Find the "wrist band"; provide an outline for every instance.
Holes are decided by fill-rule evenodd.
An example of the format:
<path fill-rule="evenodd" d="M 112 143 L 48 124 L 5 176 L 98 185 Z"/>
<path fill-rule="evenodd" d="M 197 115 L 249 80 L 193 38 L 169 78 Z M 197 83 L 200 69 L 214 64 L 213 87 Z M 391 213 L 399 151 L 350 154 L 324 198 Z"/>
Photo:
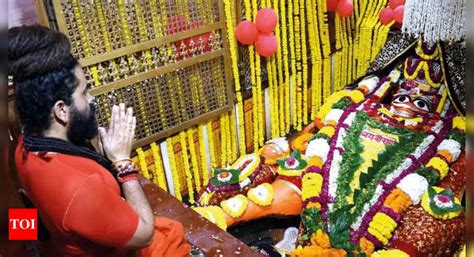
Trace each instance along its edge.
<path fill-rule="evenodd" d="M 140 179 L 140 175 L 137 173 L 129 175 L 123 177 L 119 177 L 118 180 L 121 184 L 123 184 L 130 181 L 138 181 Z"/>
<path fill-rule="evenodd" d="M 135 164 L 132 162 L 130 162 L 125 165 L 123 165 L 121 164 L 115 167 L 117 171 L 116 177 L 117 175 L 117 180 L 120 182 L 121 179 L 125 177 L 133 175 L 138 173 L 137 169 L 135 168 Z"/>

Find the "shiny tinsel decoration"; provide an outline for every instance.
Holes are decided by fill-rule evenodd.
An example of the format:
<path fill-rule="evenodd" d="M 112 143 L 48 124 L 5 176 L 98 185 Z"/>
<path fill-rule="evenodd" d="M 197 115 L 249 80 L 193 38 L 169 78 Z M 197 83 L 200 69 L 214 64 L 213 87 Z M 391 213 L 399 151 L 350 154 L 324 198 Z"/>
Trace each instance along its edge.
<path fill-rule="evenodd" d="M 406 0 L 405 7 L 403 25 L 402 30 L 403 32 L 416 37 L 421 38 L 428 43 L 434 43 L 438 41 L 457 41 L 463 39 L 466 34 L 466 15 L 465 11 L 466 7 L 466 0 Z"/>

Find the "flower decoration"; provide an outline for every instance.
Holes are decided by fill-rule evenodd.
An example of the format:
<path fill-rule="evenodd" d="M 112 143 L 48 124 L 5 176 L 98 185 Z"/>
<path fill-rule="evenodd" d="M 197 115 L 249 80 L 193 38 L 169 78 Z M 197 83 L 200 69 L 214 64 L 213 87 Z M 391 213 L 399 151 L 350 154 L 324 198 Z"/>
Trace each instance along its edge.
<path fill-rule="evenodd" d="M 249 190 L 247 194 L 247 196 L 251 201 L 260 206 L 267 206 L 271 204 L 273 200 L 274 196 L 274 191 L 272 185 L 268 183 L 263 183 L 256 187 Z"/>
<path fill-rule="evenodd" d="M 321 138 L 317 138 L 309 142 L 309 143 L 306 150 L 305 155 L 308 158 L 315 156 L 319 157 L 323 162 L 323 163 L 326 162 L 329 152 L 330 148 L 329 144 L 326 139 Z"/>
<path fill-rule="evenodd" d="M 385 245 L 387 244 L 389 240 L 392 236 L 392 232 L 394 231 L 398 224 L 390 217 L 386 214 L 381 212 L 377 212 L 372 221 L 369 224 L 368 233 L 369 233 L 374 236 L 381 242 Z"/>
<path fill-rule="evenodd" d="M 365 95 L 359 90 L 354 90 L 350 92 L 348 96 L 354 103 L 359 103 L 365 99 Z"/>
<path fill-rule="evenodd" d="M 426 191 L 428 187 L 428 183 L 426 179 L 422 176 L 418 174 L 414 173 L 415 174 L 410 174 L 405 177 L 401 180 L 397 186 L 397 188 L 398 188 L 410 197 L 411 201 L 416 205 L 420 202 L 421 198 Z"/>
<path fill-rule="evenodd" d="M 463 208 L 462 207 L 458 198 L 454 196 L 453 192 L 449 189 L 445 189 L 438 187 L 430 187 L 423 197 L 421 204 L 424 210 L 434 217 L 437 218 L 446 220 L 459 216 Z"/>
<path fill-rule="evenodd" d="M 231 185 L 235 184 L 239 182 L 239 177 L 240 171 L 236 169 L 226 169 L 217 168 L 215 171 L 214 176 L 211 181 L 213 185 L 218 186 Z"/>
<path fill-rule="evenodd" d="M 453 129 L 458 129 L 464 132 L 466 129 L 466 125 L 465 118 L 464 118 L 460 116 L 457 116 L 453 118 Z"/>
<path fill-rule="evenodd" d="M 410 257 L 408 254 L 403 251 L 396 249 L 392 249 L 388 250 L 380 250 L 376 252 L 375 252 L 370 256 L 375 257 Z"/>
<path fill-rule="evenodd" d="M 307 162 L 300 154 L 298 150 L 294 150 L 289 157 L 280 159 L 277 160 L 278 168 L 278 173 L 287 176 L 297 176 L 301 175 L 301 172 L 306 168 L 307 164 Z"/>
<path fill-rule="evenodd" d="M 318 132 L 318 134 L 321 133 L 326 135 L 330 138 L 333 137 L 333 136 L 335 132 L 335 128 L 332 126 L 325 126 L 321 128 Z"/>
<path fill-rule="evenodd" d="M 209 203 L 209 201 L 215 193 L 213 190 L 213 192 L 209 192 L 205 191 L 202 195 L 201 193 L 200 199 L 199 197 L 198 201 L 201 206 L 207 206 Z"/>
<path fill-rule="evenodd" d="M 331 247 L 330 239 L 328 234 L 321 229 L 318 229 L 313 235 L 310 240 L 312 244 L 312 245 L 319 246 L 325 249 Z"/>
<path fill-rule="evenodd" d="M 447 174 L 449 170 L 449 167 L 446 161 L 439 157 L 432 157 L 426 165 L 427 168 L 433 168 L 439 172 L 441 179 L 445 177 Z"/>
<path fill-rule="evenodd" d="M 236 161 L 234 163 L 231 167 L 231 169 L 235 169 L 240 170 L 239 181 L 241 182 L 250 176 L 260 165 L 261 161 L 260 156 L 254 153 L 255 154 L 250 154 L 242 156 Z"/>
<path fill-rule="evenodd" d="M 440 154 L 450 162 L 453 162 L 457 160 L 461 152 L 461 145 L 458 141 L 451 139 L 446 139 L 441 142 L 437 149 L 438 150 L 438 154 Z"/>
<path fill-rule="evenodd" d="M 207 207 L 193 207 L 192 209 L 209 221 L 215 224 L 220 228 L 225 231 L 227 229 L 227 225 L 223 210 L 220 207 L 216 206 L 211 206 Z"/>
<path fill-rule="evenodd" d="M 302 179 L 302 199 L 303 201 L 312 197 L 316 197 L 320 195 L 322 187 L 323 181 L 321 174 L 315 172 L 311 172 L 305 174 Z"/>
<path fill-rule="evenodd" d="M 234 218 L 240 217 L 245 211 L 247 209 L 248 205 L 248 200 L 244 195 L 240 194 L 236 196 L 223 201 L 220 204 L 222 208 L 226 213 Z"/>

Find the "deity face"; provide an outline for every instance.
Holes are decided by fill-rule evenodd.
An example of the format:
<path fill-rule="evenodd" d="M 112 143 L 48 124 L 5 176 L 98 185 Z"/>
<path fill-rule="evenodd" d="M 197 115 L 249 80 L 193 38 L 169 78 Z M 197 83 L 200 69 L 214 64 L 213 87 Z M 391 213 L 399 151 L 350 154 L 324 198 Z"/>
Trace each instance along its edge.
<path fill-rule="evenodd" d="M 394 114 L 406 118 L 413 118 L 425 115 L 432 112 L 434 104 L 436 100 L 436 96 L 427 92 L 422 89 L 422 85 L 419 85 L 416 81 L 410 80 L 403 83 L 399 90 L 394 94 L 391 104 L 391 109 Z"/>

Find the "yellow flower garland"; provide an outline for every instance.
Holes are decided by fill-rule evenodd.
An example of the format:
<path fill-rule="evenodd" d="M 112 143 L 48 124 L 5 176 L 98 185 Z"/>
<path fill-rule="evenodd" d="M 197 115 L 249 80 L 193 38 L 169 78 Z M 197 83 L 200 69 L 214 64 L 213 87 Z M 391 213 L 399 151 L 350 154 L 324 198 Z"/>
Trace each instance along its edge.
<path fill-rule="evenodd" d="M 155 142 L 152 142 L 154 143 L 150 144 L 151 149 L 154 162 L 155 171 L 154 182 L 157 185 L 164 190 L 167 191 L 167 187 L 165 179 L 165 175 L 162 161 L 161 154 L 159 154 L 159 148 Z"/>
<path fill-rule="evenodd" d="M 150 175 L 149 174 L 147 165 L 145 155 L 142 149 L 143 148 L 137 148 L 136 151 L 139 159 L 140 165 L 140 170 L 142 174 L 146 179 L 150 179 Z"/>
<path fill-rule="evenodd" d="M 215 153 L 215 144 L 212 126 L 212 121 L 209 121 L 206 126 L 208 138 L 209 151 L 211 170 L 212 172 L 216 167 L 217 169 L 217 165 Z"/>
<path fill-rule="evenodd" d="M 325 126 L 321 128 L 318 132 L 318 134 L 321 133 L 326 135 L 330 138 L 332 138 L 335 132 L 335 128 L 332 126 Z"/>
<path fill-rule="evenodd" d="M 403 251 L 396 249 L 392 249 L 388 250 L 380 250 L 372 254 L 371 257 L 410 257 L 408 254 Z"/>
<path fill-rule="evenodd" d="M 453 126 L 452 124 L 453 129 L 458 129 L 462 131 L 465 131 L 466 129 L 466 122 L 465 118 L 460 116 L 457 116 L 453 118 Z"/>
<path fill-rule="evenodd" d="M 192 168 L 194 176 L 194 182 L 198 191 L 201 187 L 201 179 L 200 177 L 196 150 L 193 136 L 195 132 L 195 130 L 190 128 L 187 132 L 187 136 L 189 144 L 190 153 L 191 157 Z"/>
<path fill-rule="evenodd" d="M 449 166 L 442 158 L 438 157 L 432 157 L 426 165 L 426 167 L 431 167 L 435 169 L 439 172 L 440 176 L 441 179 L 445 177 L 447 174 L 449 170 Z"/>
<path fill-rule="evenodd" d="M 312 197 L 316 197 L 320 195 L 322 187 L 323 181 L 321 174 L 312 172 L 305 174 L 302 179 L 302 200 L 304 201 Z"/>
<path fill-rule="evenodd" d="M 175 157 L 173 143 L 173 137 L 172 139 L 171 137 L 166 139 L 166 141 L 168 153 L 172 176 L 174 188 L 175 197 L 180 201 L 182 201 L 181 191 L 181 187 L 179 179 L 178 171 L 177 170 Z"/>
<path fill-rule="evenodd" d="M 193 205 L 195 201 L 194 198 L 194 189 L 192 180 L 193 180 L 192 174 L 190 168 L 189 162 L 189 158 L 186 141 L 186 133 L 183 131 L 179 133 L 179 135 L 180 143 L 182 151 L 184 168 L 186 179 L 188 192 L 189 202 Z"/>
<path fill-rule="evenodd" d="M 308 105 L 307 87 L 308 85 L 308 71 L 307 62 L 308 58 L 307 51 L 306 26 L 305 5 L 306 5 L 305 1 L 311 1 L 309 0 L 300 0 L 300 21 L 301 29 L 300 27 L 301 36 L 301 40 L 302 62 L 302 99 L 302 107 L 300 102 L 300 104 L 302 115 L 298 129 L 301 130 L 301 126 L 307 123 L 308 119 L 308 111 L 307 113 Z"/>
<path fill-rule="evenodd" d="M 226 154 L 227 147 L 227 143 L 226 134 L 227 136 L 226 129 L 227 131 L 226 124 L 226 120 L 225 115 L 222 115 L 219 120 L 220 126 L 220 130 L 221 142 L 220 146 L 221 156 L 221 166 L 223 167 L 227 165 L 227 152 Z"/>
<path fill-rule="evenodd" d="M 243 102 L 241 92 L 240 78 L 239 74 L 238 63 L 237 44 L 234 33 L 234 25 L 232 19 L 232 5 L 229 0 L 224 0 L 224 9 L 226 21 L 226 29 L 228 37 L 231 58 L 234 83 L 237 101 L 237 111 L 239 131 L 239 143 L 240 155 L 246 154 L 245 133 L 243 106 Z M 249 51 L 253 50 L 253 46 L 249 46 Z M 246 0 L 246 7 L 249 0 Z"/>

